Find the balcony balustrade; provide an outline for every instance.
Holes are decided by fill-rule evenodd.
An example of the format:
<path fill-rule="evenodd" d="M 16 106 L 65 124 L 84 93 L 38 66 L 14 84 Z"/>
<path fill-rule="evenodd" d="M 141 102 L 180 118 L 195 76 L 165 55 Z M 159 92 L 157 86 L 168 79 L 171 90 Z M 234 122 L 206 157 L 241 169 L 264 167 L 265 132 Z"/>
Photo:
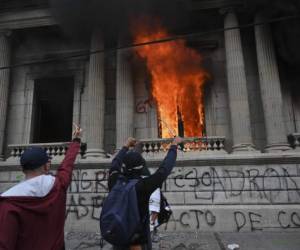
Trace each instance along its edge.
<path fill-rule="evenodd" d="M 204 154 L 223 154 L 227 152 L 224 149 L 225 137 L 219 136 L 211 136 L 207 137 L 202 137 L 184 138 L 183 143 L 179 145 L 180 152 L 187 156 L 200 156 Z M 38 146 L 44 148 L 47 153 L 54 161 L 58 161 L 62 160 L 65 155 L 68 148 L 69 142 L 58 142 L 56 143 L 49 143 L 27 144 L 20 144 L 8 145 L 8 160 L 13 161 L 18 160 L 26 148 L 33 146 Z M 145 139 L 139 140 L 141 144 L 140 150 L 144 157 L 149 158 L 156 158 L 163 157 L 165 153 L 169 148 L 173 139 L 171 138 L 166 139 L 159 138 L 155 139 Z M 81 158 L 85 158 L 86 144 L 82 144 L 80 152 Z"/>
<path fill-rule="evenodd" d="M 184 138 L 183 143 L 179 145 L 179 150 L 187 156 L 199 156 L 203 154 L 223 154 L 227 152 L 224 149 L 225 137 L 219 136 L 210 136 L 206 137 L 194 137 Z M 145 157 L 153 157 L 160 156 L 166 152 L 169 148 L 172 142 L 173 138 L 163 139 L 159 138 L 157 139 L 144 139 L 140 140 L 141 144 L 141 151 Z"/>
<path fill-rule="evenodd" d="M 228 154 L 224 148 L 225 140 L 225 136 L 208 136 L 206 137 L 194 137 L 184 138 L 183 143 L 179 145 L 179 155 L 189 158 L 200 157 L 206 155 L 211 155 Z M 38 146 L 44 148 L 47 153 L 54 161 L 58 161 L 62 160 L 65 155 L 68 148 L 69 142 L 58 142 L 56 143 L 50 143 L 28 144 L 20 144 L 8 145 L 7 150 L 8 148 L 8 160 L 19 160 L 19 158 L 26 148 L 33 146 Z M 139 150 L 145 158 L 159 158 L 164 157 L 166 153 L 170 147 L 173 139 L 169 138 L 164 139 L 162 138 L 158 138 L 154 139 L 143 139 L 139 140 L 140 144 Z M 291 147 L 300 152 L 300 133 L 292 133 L 288 137 Z M 83 143 L 80 150 L 81 159 L 85 159 L 86 144 Z M 107 155 L 107 157 L 111 157 L 111 155 Z"/>
<path fill-rule="evenodd" d="M 34 146 L 36 146 L 44 148 L 48 155 L 54 160 L 62 160 L 65 155 L 67 150 L 70 143 L 71 142 L 57 142 L 55 143 L 44 143 L 24 144 L 20 144 L 8 145 L 9 156 L 8 160 L 14 160 L 19 159 L 22 154 L 26 148 Z M 80 153 L 81 157 L 84 157 L 85 152 L 86 148 L 86 144 L 82 144 L 80 149 Z"/>

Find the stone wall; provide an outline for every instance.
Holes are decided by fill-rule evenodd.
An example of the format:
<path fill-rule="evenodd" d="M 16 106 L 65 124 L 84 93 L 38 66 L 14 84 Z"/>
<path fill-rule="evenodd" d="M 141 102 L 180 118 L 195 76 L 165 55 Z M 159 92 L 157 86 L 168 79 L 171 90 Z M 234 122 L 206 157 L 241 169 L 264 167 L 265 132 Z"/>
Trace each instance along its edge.
<path fill-rule="evenodd" d="M 171 175 L 163 186 L 163 191 L 171 205 L 174 212 L 172 217 L 168 224 L 162 226 L 160 230 L 171 232 L 177 231 L 222 232 L 284 231 L 291 231 L 300 230 L 300 210 L 299 206 L 300 194 L 300 156 L 288 156 L 280 158 L 268 155 L 261 157 L 254 156 L 238 157 L 233 156 L 208 158 L 201 160 L 179 160 Z M 99 233 L 99 216 L 103 200 L 107 193 L 107 173 L 110 162 L 99 164 L 85 164 L 79 161 L 73 173 L 73 181 L 68 191 L 66 221 L 66 232 Z M 2 167 L 0 177 L 0 193 L 23 179 L 22 175 L 15 167 L 10 167 L 11 171 L 7 171 L 9 167 Z M 160 162 L 150 161 L 148 165 L 153 172 Z"/>
<path fill-rule="evenodd" d="M 164 185 L 163 190 L 174 211 L 173 218 L 160 230 L 173 231 L 211 231 L 234 232 L 270 230 L 300 230 L 300 211 L 299 207 L 300 193 L 300 169 L 298 164 L 285 164 L 281 165 L 270 164 L 260 165 L 198 166 L 189 165 L 182 167 L 176 167 Z M 92 232 L 98 229 L 98 222 L 101 205 L 107 191 L 107 171 L 102 169 L 82 169 L 74 171 L 72 184 L 69 190 L 67 205 L 67 231 L 85 231 Z"/>

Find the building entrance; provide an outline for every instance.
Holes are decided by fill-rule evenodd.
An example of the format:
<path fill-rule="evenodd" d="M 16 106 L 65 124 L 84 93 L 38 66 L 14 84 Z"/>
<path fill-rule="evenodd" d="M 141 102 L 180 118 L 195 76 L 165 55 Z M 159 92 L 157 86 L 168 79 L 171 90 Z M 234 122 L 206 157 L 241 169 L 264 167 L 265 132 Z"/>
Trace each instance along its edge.
<path fill-rule="evenodd" d="M 35 80 L 34 105 L 33 114 L 33 128 L 32 139 L 33 143 L 38 143 L 61 142 L 70 141 L 72 136 L 73 101 L 74 89 L 74 81 L 73 77 L 62 77 L 58 78 L 44 78 Z"/>

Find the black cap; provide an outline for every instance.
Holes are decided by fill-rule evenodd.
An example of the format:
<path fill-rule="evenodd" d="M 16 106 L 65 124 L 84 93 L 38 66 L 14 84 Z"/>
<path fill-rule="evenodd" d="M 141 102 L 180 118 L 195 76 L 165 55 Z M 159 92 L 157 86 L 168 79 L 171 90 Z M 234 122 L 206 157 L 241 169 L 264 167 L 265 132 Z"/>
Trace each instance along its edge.
<path fill-rule="evenodd" d="M 140 153 L 134 151 L 130 151 L 125 155 L 123 159 L 123 163 L 125 164 L 127 170 L 138 170 L 138 171 L 142 169 L 145 165 L 146 161 L 145 160 Z"/>
<path fill-rule="evenodd" d="M 21 156 L 20 161 L 20 163 L 24 170 L 33 170 L 40 167 L 48 162 L 50 158 L 47 154 L 43 148 L 39 147 L 29 147 L 31 148 L 27 148 Z"/>

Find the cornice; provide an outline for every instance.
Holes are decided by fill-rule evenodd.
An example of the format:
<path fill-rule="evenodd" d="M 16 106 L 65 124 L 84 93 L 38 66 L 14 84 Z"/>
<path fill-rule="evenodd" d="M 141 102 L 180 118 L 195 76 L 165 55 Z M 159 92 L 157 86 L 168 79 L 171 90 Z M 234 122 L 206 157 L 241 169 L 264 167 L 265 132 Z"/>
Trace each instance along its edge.
<path fill-rule="evenodd" d="M 242 0 L 204 0 L 200 1 L 190 0 L 188 2 L 188 10 L 191 11 L 198 10 L 217 9 L 231 7 L 235 7 L 244 5 L 244 1 Z"/>
<path fill-rule="evenodd" d="M 300 164 L 300 152 L 294 152 L 292 153 L 279 154 L 265 153 L 258 153 L 250 155 L 235 155 L 231 154 L 219 155 L 215 155 L 199 157 L 192 158 L 188 157 L 187 158 L 179 156 L 176 163 L 176 167 L 183 167 L 187 166 L 194 167 L 221 166 L 258 166 L 273 165 Z M 100 159 L 99 160 L 91 161 L 85 159 L 81 159 L 76 161 L 76 169 L 108 169 L 111 165 L 112 159 Z M 13 162 L 0 162 L 0 174 L 4 171 L 16 171 L 21 170 L 17 161 Z M 163 157 L 155 159 L 146 159 L 148 167 L 157 167 L 162 163 Z M 52 162 L 53 169 L 57 168 L 59 164 L 58 162 Z"/>
<path fill-rule="evenodd" d="M 65 50 L 55 51 L 51 53 L 47 53 L 33 54 L 25 56 L 15 56 L 13 60 L 21 64 L 26 63 L 42 61 L 44 62 L 47 61 L 50 63 L 64 62 L 68 61 L 85 60 L 89 59 L 89 49 L 87 48 L 85 49 L 69 50 Z"/>
<path fill-rule="evenodd" d="M 33 10 L 15 11 L 3 13 L 0 14 L 0 30 L 11 30 L 29 28 L 45 26 L 50 26 L 55 25 L 57 24 L 52 15 L 51 14 L 50 9 L 35 9 Z"/>

